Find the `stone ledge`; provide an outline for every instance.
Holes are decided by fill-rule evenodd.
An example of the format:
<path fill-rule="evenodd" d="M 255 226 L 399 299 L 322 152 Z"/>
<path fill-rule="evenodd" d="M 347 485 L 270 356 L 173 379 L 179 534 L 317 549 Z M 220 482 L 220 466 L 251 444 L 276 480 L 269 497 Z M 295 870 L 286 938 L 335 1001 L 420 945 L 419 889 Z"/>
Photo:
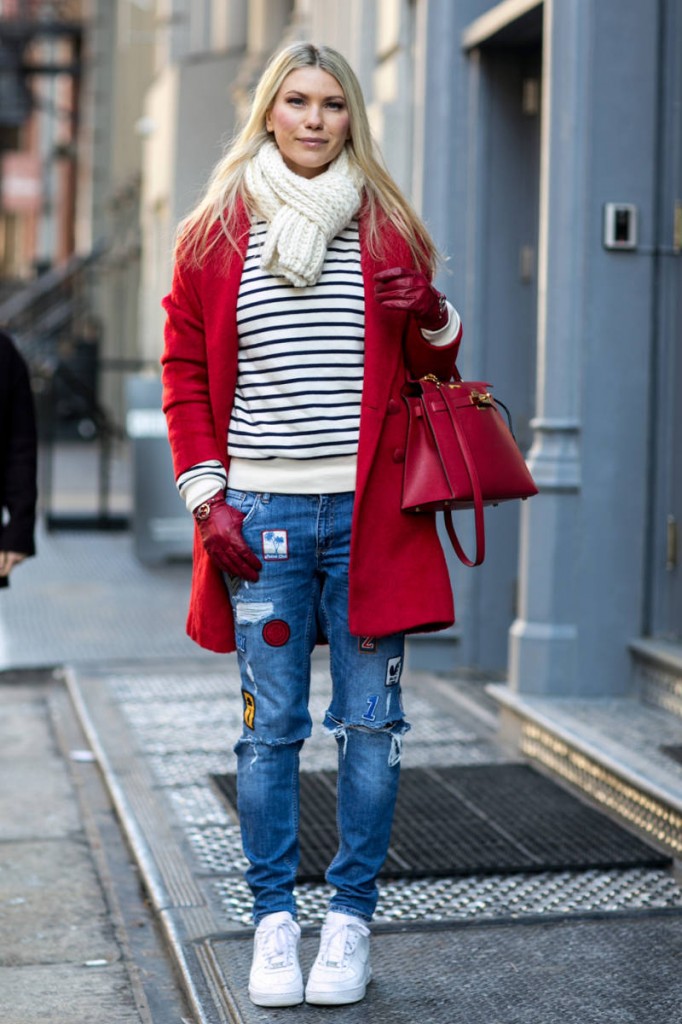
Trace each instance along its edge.
<path fill-rule="evenodd" d="M 658 709 L 649 709 L 635 700 L 585 700 L 538 698 L 519 695 L 505 686 L 493 684 L 486 689 L 500 704 L 503 737 L 525 756 L 558 776 L 677 857 L 682 856 L 682 768 L 659 751 L 659 745 L 667 741 L 682 743 L 682 727 L 676 718 Z M 657 738 L 656 747 L 651 745 L 652 734 Z M 639 747 L 636 741 L 638 732 L 642 738 Z"/>
<path fill-rule="evenodd" d="M 642 701 L 649 705 L 662 708 L 682 719 L 682 645 L 662 640 L 638 639 L 630 643 L 634 677 Z"/>

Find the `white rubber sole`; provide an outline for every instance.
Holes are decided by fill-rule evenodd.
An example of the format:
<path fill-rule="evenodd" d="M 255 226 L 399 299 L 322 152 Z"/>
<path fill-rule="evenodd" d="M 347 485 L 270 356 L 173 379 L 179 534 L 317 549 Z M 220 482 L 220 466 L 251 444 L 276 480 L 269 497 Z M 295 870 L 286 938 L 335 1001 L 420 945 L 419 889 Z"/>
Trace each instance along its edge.
<path fill-rule="evenodd" d="M 306 1002 L 315 1005 L 343 1005 L 355 1003 L 360 1001 L 365 997 L 367 986 L 370 982 L 372 977 L 371 972 L 366 982 L 351 989 L 330 991 L 325 991 L 310 989 L 306 988 L 305 997 Z"/>
<path fill-rule="evenodd" d="M 285 1007 L 299 1005 L 304 1002 L 304 996 L 303 987 L 299 991 L 288 993 L 258 992 L 249 987 L 248 992 L 251 1002 L 258 1006 L 269 1007 Z"/>

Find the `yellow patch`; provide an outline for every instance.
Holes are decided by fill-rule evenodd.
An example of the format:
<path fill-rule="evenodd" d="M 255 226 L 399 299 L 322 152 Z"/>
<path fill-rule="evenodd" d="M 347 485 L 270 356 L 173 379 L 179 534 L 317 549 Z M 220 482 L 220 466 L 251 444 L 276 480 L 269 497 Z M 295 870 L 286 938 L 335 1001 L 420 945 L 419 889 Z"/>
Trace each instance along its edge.
<path fill-rule="evenodd" d="M 242 694 L 244 702 L 244 722 L 247 728 L 253 731 L 254 727 L 255 715 L 256 709 L 255 698 L 252 694 L 245 690 L 242 690 Z"/>

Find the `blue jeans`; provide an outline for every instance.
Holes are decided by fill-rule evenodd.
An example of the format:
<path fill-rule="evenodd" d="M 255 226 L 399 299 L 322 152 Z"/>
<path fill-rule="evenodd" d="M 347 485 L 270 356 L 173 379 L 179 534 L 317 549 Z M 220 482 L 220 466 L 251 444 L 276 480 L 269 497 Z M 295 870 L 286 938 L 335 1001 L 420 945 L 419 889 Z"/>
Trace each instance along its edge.
<path fill-rule="evenodd" d="M 227 502 L 245 513 L 243 536 L 264 564 L 257 584 L 228 577 L 234 615 L 244 704 L 243 733 L 237 745 L 238 806 L 244 852 L 249 864 L 246 876 L 254 897 L 254 921 L 272 912 L 289 911 L 295 916 L 294 886 L 299 856 L 299 752 L 312 727 L 308 706 L 310 685 L 310 656 L 319 637 L 329 641 L 333 695 L 323 723 L 338 743 L 337 822 L 340 846 L 325 876 L 335 890 L 329 908 L 371 920 L 377 901 L 376 879 L 387 853 L 398 786 L 402 736 L 409 728 L 402 707 L 400 683 L 404 652 L 404 634 L 380 638 L 351 636 L 348 627 L 348 572 L 353 494 L 291 495 L 227 491 Z"/>

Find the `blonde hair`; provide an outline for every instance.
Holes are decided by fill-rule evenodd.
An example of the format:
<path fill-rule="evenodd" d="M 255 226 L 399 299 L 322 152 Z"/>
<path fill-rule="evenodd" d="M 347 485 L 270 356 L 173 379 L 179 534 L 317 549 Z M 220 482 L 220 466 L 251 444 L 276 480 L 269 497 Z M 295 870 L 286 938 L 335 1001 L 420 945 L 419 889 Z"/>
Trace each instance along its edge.
<path fill-rule="evenodd" d="M 350 132 L 346 145 L 349 157 L 365 176 L 365 207 L 368 217 L 368 236 L 370 248 L 375 255 L 380 251 L 380 222 L 388 217 L 407 243 L 418 267 L 434 272 L 438 256 L 437 250 L 425 226 L 383 165 L 372 137 L 361 87 L 355 73 L 342 55 L 329 47 L 296 41 L 275 54 L 266 67 L 257 86 L 248 118 L 212 172 L 202 199 L 179 225 L 176 246 L 176 256 L 198 266 L 224 236 L 235 250 L 239 245 L 233 233 L 237 200 L 241 199 L 250 213 L 254 212 L 253 203 L 244 184 L 244 173 L 247 165 L 270 136 L 266 129 L 266 118 L 287 75 L 298 68 L 318 67 L 333 76 L 342 88 L 349 112 Z M 219 221 L 223 231 L 214 230 Z"/>

